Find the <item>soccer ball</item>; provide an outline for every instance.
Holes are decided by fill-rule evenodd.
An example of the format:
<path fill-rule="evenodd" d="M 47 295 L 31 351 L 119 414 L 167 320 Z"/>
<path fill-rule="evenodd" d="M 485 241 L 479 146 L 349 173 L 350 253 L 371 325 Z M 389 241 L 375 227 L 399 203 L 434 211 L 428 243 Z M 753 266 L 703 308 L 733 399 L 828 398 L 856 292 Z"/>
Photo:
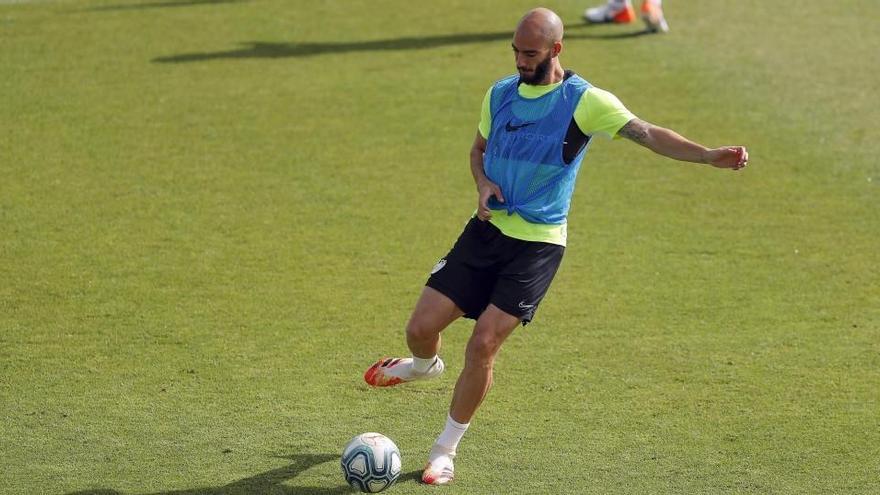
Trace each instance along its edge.
<path fill-rule="evenodd" d="M 381 492 L 395 483 L 401 472 L 402 464 L 399 450 L 392 440 L 382 434 L 369 432 L 361 434 L 353 438 L 344 449 L 341 459 L 341 466 L 346 482 L 356 489 L 366 493 L 372 493 Z"/>

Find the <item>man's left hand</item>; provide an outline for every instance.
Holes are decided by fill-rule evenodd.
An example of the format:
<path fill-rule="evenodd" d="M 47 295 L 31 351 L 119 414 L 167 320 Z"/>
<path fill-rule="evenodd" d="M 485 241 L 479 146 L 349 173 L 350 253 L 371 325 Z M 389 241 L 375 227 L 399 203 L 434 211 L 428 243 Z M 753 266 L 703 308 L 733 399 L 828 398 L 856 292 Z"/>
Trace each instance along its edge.
<path fill-rule="evenodd" d="M 718 168 L 737 170 L 744 168 L 748 162 L 748 153 L 745 147 L 741 146 L 727 146 L 723 147 L 707 150 L 704 156 L 704 162 Z"/>

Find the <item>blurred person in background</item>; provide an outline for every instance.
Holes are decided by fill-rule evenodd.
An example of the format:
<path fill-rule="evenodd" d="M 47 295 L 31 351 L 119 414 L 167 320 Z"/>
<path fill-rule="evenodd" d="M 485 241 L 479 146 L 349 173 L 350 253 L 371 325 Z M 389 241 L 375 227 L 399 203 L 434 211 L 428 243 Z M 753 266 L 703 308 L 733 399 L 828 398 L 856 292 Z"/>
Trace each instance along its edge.
<path fill-rule="evenodd" d="M 637 18 L 631 0 L 609 0 L 603 5 L 586 9 L 583 15 L 586 21 L 592 23 L 631 23 Z M 662 0 L 643 0 L 641 7 L 641 16 L 649 32 L 662 33 L 668 32 L 669 28 L 662 11 Z"/>

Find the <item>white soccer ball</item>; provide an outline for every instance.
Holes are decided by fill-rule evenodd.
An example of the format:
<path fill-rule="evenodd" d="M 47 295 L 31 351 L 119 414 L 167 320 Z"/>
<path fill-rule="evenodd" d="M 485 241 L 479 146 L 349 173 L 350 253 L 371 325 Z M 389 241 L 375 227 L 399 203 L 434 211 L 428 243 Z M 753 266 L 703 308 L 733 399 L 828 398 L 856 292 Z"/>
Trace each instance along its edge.
<path fill-rule="evenodd" d="M 366 493 L 372 493 L 381 492 L 395 483 L 401 472 L 402 464 L 399 450 L 392 440 L 382 434 L 370 432 L 361 434 L 355 437 L 346 445 L 341 458 L 341 466 L 346 482 L 356 489 Z"/>

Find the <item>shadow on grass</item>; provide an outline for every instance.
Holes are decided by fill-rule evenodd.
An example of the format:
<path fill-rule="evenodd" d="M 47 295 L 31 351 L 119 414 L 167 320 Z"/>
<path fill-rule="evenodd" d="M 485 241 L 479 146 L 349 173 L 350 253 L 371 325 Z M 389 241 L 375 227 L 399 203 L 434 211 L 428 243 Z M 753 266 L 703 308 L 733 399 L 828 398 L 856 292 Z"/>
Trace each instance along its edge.
<path fill-rule="evenodd" d="M 333 487 L 299 487 L 282 484 L 295 478 L 301 473 L 317 465 L 331 461 L 338 461 L 339 454 L 296 454 L 298 455 L 280 457 L 294 462 L 286 466 L 268 471 L 222 486 L 158 492 L 149 495 L 249 495 L 269 493 L 283 495 L 333 495 L 354 493 L 353 489 L 345 484 Z M 123 493 L 112 489 L 100 488 L 69 493 L 65 495 L 123 495 Z M 405 475 L 410 480 L 412 473 L 407 473 L 398 480 L 402 482 Z M 418 473 L 414 476 L 418 479 Z"/>
<path fill-rule="evenodd" d="M 196 62 L 220 59 L 282 58 L 291 57 L 308 57 L 340 53 L 381 51 L 418 50 L 455 45 L 486 43 L 512 39 L 512 31 L 503 31 L 490 33 L 469 33 L 416 37 L 391 38 L 378 40 L 347 42 L 293 42 L 289 43 L 255 42 L 245 42 L 241 48 L 225 51 L 189 53 L 159 57 L 151 61 L 155 63 L 175 63 Z M 581 31 L 591 26 L 584 24 L 565 27 L 568 31 L 564 40 L 581 39 L 626 39 L 650 34 L 649 30 L 631 31 L 615 33 L 586 33 Z"/>
<path fill-rule="evenodd" d="M 399 484 L 408 481 L 414 481 L 421 484 L 421 476 L 423 472 L 422 470 L 418 470 L 405 473 L 401 473 L 401 474 L 396 483 Z"/>
<path fill-rule="evenodd" d="M 208 5 L 230 3 L 242 3 L 250 0 L 187 0 L 179 1 L 170 0 L 166 1 L 150 2 L 142 3 L 120 4 L 101 6 L 84 9 L 82 11 L 90 12 L 103 11 L 134 10 L 140 10 L 158 8 L 185 7 L 191 6 Z"/>

